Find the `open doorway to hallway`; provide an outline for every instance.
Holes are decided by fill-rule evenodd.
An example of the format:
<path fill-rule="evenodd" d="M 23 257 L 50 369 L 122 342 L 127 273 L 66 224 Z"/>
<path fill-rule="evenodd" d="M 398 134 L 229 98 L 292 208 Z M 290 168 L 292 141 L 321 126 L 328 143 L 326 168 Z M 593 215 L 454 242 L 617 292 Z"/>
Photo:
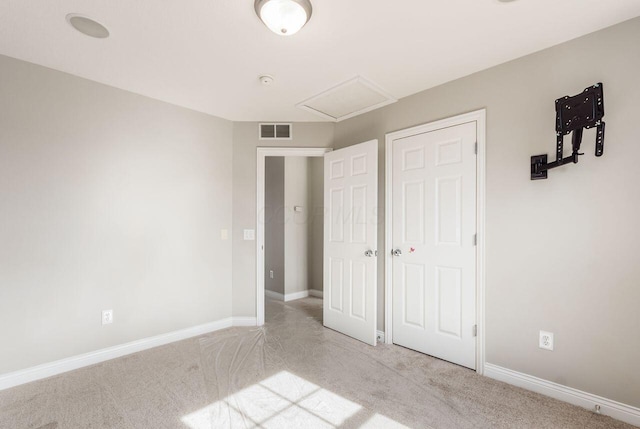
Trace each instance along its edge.
<path fill-rule="evenodd" d="M 265 300 L 284 303 L 305 298 L 322 299 L 323 291 L 323 223 L 324 219 L 323 188 L 323 175 L 324 161 L 322 157 L 291 156 L 267 156 L 265 162 L 265 194 L 264 223 L 265 232 L 264 267 Z M 274 317 L 273 313 L 283 310 L 283 305 L 265 305 L 265 314 L 267 322 Z"/>

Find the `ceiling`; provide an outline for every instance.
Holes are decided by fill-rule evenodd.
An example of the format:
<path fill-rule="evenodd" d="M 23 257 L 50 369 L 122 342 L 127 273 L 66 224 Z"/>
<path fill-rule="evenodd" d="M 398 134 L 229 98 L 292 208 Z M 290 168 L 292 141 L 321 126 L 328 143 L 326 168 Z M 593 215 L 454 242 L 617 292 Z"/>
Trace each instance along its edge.
<path fill-rule="evenodd" d="M 640 0 L 520 0 L 506 4 L 495 0 L 312 0 L 314 8 L 310 22 L 296 36 L 284 37 L 273 34 L 258 20 L 251 0 L 1 0 L 0 5 L 0 53 L 164 101 L 235 121 L 321 121 L 325 120 L 294 105 L 358 75 L 375 83 L 395 98 L 401 98 L 443 83 L 557 44 L 640 15 Z M 84 14 L 104 24 L 111 32 L 109 39 L 93 39 L 76 32 L 64 19 L 68 13 Z M 257 78 L 262 74 L 271 74 L 276 80 L 269 86 L 262 86 Z"/>

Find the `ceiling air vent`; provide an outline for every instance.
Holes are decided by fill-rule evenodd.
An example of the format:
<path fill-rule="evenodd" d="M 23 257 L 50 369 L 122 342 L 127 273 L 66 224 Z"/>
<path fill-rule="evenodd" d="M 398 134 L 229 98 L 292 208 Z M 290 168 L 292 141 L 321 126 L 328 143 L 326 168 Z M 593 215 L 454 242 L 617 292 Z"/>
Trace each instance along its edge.
<path fill-rule="evenodd" d="M 373 83 L 359 76 L 322 93 L 308 99 L 298 104 L 297 107 L 336 122 L 350 118 L 398 101 L 396 99 Z"/>
<path fill-rule="evenodd" d="M 292 124 L 272 123 L 263 123 L 259 125 L 259 140 L 291 140 L 292 136 Z"/>

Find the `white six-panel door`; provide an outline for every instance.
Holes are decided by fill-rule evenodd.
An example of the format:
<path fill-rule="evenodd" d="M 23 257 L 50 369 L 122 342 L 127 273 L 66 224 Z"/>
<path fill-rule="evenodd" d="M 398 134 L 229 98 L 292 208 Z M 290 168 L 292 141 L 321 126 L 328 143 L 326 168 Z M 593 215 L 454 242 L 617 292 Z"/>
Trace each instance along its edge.
<path fill-rule="evenodd" d="M 324 224 L 324 294 L 323 313 L 325 326 L 372 345 L 376 345 L 376 299 L 377 281 L 376 277 L 377 211 L 377 174 L 378 140 L 368 142 L 334 151 L 325 155 L 324 166 L 324 205 L 325 209 Z"/>
<path fill-rule="evenodd" d="M 392 141 L 393 142 L 392 213 L 392 245 L 396 255 L 392 258 L 393 330 L 393 343 L 401 345 L 472 369 L 476 369 L 476 346 L 475 335 L 476 313 L 476 250 L 474 241 L 476 232 L 476 121 Z"/>

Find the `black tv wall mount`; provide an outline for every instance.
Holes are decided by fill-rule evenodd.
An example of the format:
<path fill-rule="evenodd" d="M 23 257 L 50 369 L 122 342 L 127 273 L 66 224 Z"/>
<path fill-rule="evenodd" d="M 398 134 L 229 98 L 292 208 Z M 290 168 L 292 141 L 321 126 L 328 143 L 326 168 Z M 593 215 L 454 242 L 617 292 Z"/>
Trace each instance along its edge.
<path fill-rule="evenodd" d="M 555 101 L 556 111 L 556 160 L 548 163 L 548 154 L 531 156 L 531 180 L 547 179 L 549 170 L 570 163 L 578 163 L 578 157 L 584 154 L 579 152 L 584 129 L 597 128 L 595 154 L 596 158 L 602 156 L 604 151 L 605 124 L 602 120 L 604 112 L 603 83 L 598 83 L 587 88 L 580 94 L 571 97 L 566 96 Z M 563 150 L 564 136 L 572 132 L 572 155 L 563 158 Z"/>

